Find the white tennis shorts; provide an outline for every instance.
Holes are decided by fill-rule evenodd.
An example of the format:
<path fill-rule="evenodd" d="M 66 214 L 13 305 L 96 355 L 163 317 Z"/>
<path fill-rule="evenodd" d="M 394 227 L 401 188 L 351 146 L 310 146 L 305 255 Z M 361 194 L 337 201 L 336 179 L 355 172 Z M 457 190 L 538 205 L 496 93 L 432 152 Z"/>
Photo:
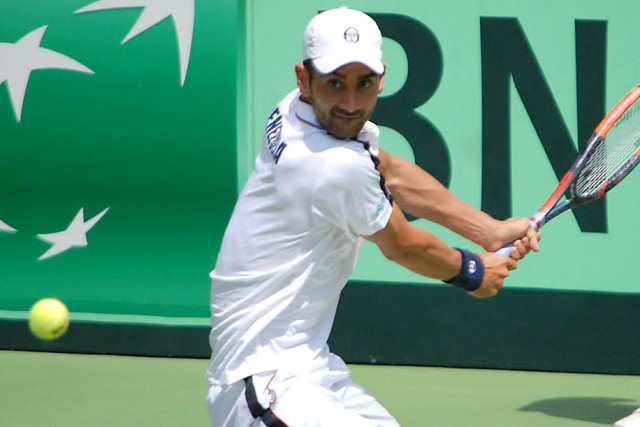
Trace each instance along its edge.
<path fill-rule="evenodd" d="M 208 411 L 214 427 L 343 427 L 399 427 L 398 423 L 388 411 L 362 388 L 349 379 L 349 371 L 341 360 L 334 356 L 338 363 L 333 363 L 334 369 L 326 367 L 321 370 L 301 375 L 293 375 L 280 371 L 261 373 L 229 385 L 211 385 L 207 398 Z"/>

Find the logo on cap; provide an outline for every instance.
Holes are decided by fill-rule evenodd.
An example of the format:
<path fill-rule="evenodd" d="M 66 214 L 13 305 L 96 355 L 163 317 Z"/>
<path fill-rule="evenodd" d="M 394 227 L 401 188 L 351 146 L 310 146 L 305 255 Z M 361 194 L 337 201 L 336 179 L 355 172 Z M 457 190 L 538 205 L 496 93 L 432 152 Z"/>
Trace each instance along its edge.
<path fill-rule="evenodd" d="M 358 30 L 352 27 L 350 27 L 345 30 L 344 35 L 344 39 L 348 42 L 355 43 L 359 41 L 359 35 Z"/>

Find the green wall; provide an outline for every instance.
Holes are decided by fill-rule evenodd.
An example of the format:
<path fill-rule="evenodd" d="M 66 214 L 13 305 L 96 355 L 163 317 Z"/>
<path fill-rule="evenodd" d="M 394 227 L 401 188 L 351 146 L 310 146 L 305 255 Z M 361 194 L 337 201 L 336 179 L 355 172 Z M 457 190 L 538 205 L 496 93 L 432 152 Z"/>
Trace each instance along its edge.
<path fill-rule="evenodd" d="M 183 0 L 164 14 L 150 7 L 113 8 L 114 0 L 64 0 L 53 2 L 5 0 L 0 18 L 0 304 L 0 348 L 79 352 L 207 357 L 209 278 L 226 223 L 236 198 L 251 169 L 266 118 L 276 102 L 296 85 L 292 66 L 300 60 L 303 26 L 318 11 L 346 4 L 374 15 L 386 37 L 387 83 L 373 120 L 381 125 L 383 147 L 423 165 L 462 198 L 496 216 L 529 215 L 538 208 L 604 112 L 639 79 L 640 51 L 635 49 L 637 4 L 631 0 L 614 0 L 605 8 L 596 0 L 522 2 L 497 0 L 436 2 L 243 0 Z M 440 283 L 421 278 L 384 259 L 375 246 L 366 243 L 352 281 L 344 291 L 330 345 L 349 362 L 487 367 L 638 374 L 640 297 L 634 269 L 637 235 L 630 226 L 639 207 L 634 196 L 640 175 L 633 175 L 602 204 L 560 217 L 544 229 L 543 252 L 526 258 L 498 298 L 480 302 Z M 62 339 L 46 344 L 31 337 L 26 326 L 27 310 L 37 298 L 56 295 L 69 305 L 73 324 Z M 454 234 L 421 220 L 417 223 L 437 231 L 452 245 L 474 247 Z"/>
<path fill-rule="evenodd" d="M 213 267 L 219 243 L 236 195 L 236 75 L 237 5 L 233 1 L 197 0 L 193 15 L 186 0 L 162 20 L 146 18 L 153 15 L 152 7 L 115 8 L 77 13 L 80 9 L 94 3 L 89 0 L 39 1 L 5 0 L 0 18 L 0 55 L 0 83 L 7 68 L 26 61 L 13 52 L 29 52 L 27 61 L 42 61 L 46 69 L 35 68 L 29 76 L 19 121 L 7 89 L 21 78 L 21 72 L 0 84 L 0 220 L 18 231 L 0 233 L 0 311 L 25 311 L 35 299 L 50 295 L 61 297 L 73 312 L 199 317 L 208 317 L 209 272 Z M 107 209 L 96 225 L 75 237 L 80 245 L 85 234 L 88 246 L 74 246 L 54 256 L 40 259 L 52 245 L 36 236 L 66 230 L 81 208 L 86 222 Z M 40 43 L 29 48 L 16 42 L 41 26 L 47 26 Z M 50 55 L 63 55 L 90 69 L 92 73 L 75 71 Z M 122 43 L 137 22 L 146 30 Z M 110 0 L 95 4 L 110 7 Z"/>
<path fill-rule="evenodd" d="M 355 281 L 348 285 L 343 293 L 329 345 L 333 351 L 350 363 L 439 366 L 639 375 L 637 328 L 640 318 L 640 295 L 606 294 L 528 289 L 505 289 L 497 299 L 474 300 L 455 288 Z M 24 318 L 0 320 L 0 349 L 23 349 L 27 350 L 207 358 L 209 354 L 207 326 L 185 322 L 167 322 L 162 319 L 131 319 L 127 322 L 98 321 L 94 319 L 75 319 L 66 335 L 55 341 L 42 342 L 29 335 Z"/>

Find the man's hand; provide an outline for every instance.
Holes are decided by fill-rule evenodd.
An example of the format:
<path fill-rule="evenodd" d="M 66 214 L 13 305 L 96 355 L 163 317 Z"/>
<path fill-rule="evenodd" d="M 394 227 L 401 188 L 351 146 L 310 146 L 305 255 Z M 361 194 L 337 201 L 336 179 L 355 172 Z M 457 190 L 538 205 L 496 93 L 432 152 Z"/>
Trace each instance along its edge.
<path fill-rule="evenodd" d="M 476 290 L 468 293 L 471 295 L 479 298 L 483 298 L 495 296 L 501 289 L 507 276 L 509 275 L 509 271 L 516 269 L 518 267 L 518 263 L 516 259 L 496 254 L 492 252 L 478 253 L 484 264 L 484 277 L 481 286 Z"/>
<path fill-rule="evenodd" d="M 492 237 L 484 247 L 487 251 L 494 252 L 506 244 L 512 243 L 511 257 L 517 260 L 521 259 L 532 250 L 535 252 L 539 252 L 539 242 L 541 237 L 541 233 L 532 228 L 528 219 L 514 217 L 501 221 L 496 221 L 496 226 L 492 233 Z"/>

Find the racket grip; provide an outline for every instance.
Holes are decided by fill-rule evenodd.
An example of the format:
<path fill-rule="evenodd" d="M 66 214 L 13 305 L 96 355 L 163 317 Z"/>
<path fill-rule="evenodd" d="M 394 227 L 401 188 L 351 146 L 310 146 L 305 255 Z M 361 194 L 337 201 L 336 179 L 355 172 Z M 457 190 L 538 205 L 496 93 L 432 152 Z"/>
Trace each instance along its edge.
<path fill-rule="evenodd" d="M 504 256 L 509 257 L 511 252 L 511 248 L 513 247 L 513 243 L 508 243 L 500 248 L 494 253 Z M 533 221 L 534 216 L 529 222 L 531 227 L 536 231 L 540 228 L 539 227 L 535 221 Z"/>
<path fill-rule="evenodd" d="M 495 252 L 496 254 L 504 256 L 509 257 L 511 252 L 511 247 L 512 249 L 513 245 L 512 243 L 508 243 L 499 249 Z"/>

